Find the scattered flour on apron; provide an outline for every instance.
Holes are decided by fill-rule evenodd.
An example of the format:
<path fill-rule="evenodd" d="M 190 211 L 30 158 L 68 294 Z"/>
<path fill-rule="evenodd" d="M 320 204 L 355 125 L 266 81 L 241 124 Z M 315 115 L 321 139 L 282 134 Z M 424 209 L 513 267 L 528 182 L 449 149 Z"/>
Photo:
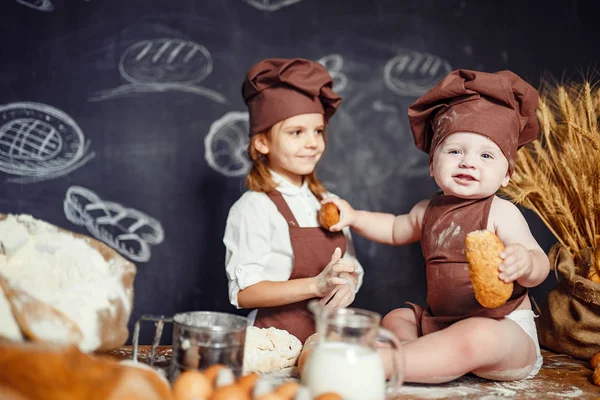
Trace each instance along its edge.
<path fill-rule="evenodd" d="M 0 222 L 0 271 L 9 281 L 11 285 L 25 291 L 39 300 L 51 305 L 63 313 L 78 325 L 83 334 L 83 339 L 79 346 L 82 351 L 92 351 L 99 347 L 101 340 L 100 336 L 98 312 L 106 309 L 111 315 L 117 312 L 113 299 L 130 309 L 131 305 L 121 282 L 121 273 L 86 241 L 58 231 L 56 227 L 25 215 L 16 216 L 9 215 L 6 220 Z M 47 337 L 52 339 L 52 332 L 48 331 Z M 0 296 L 4 297 L 1 291 Z"/>

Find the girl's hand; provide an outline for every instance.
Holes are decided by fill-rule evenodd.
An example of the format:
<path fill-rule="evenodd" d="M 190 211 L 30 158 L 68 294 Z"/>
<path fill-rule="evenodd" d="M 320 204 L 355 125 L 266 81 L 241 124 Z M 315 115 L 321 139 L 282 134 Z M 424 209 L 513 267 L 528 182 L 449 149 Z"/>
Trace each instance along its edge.
<path fill-rule="evenodd" d="M 341 284 L 336 286 L 327 296 L 323 297 L 320 301 L 324 306 L 325 311 L 328 311 L 340 308 L 344 308 L 348 306 L 353 302 L 355 298 L 355 294 L 351 284 L 348 280 L 345 284 Z"/>
<path fill-rule="evenodd" d="M 498 277 L 507 283 L 515 281 L 523 277 L 528 277 L 533 270 L 533 261 L 529 250 L 523 246 L 515 243 L 507 246 L 500 254 L 500 258 L 503 259 L 503 263 L 499 267 L 500 273 Z"/>
<path fill-rule="evenodd" d="M 330 203 L 334 203 L 340 211 L 340 221 L 336 224 L 330 227 L 330 231 L 335 232 L 340 231 L 347 226 L 352 226 L 356 219 L 356 210 L 346 201 L 342 199 L 331 197 L 322 200 L 320 204 Z"/>
<path fill-rule="evenodd" d="M 320 274 L 314 277 L 315 294 L 317 297 L 321 297 L 325 296 L 333 290 L 337 285 L 348 284 L 347 280 L 339 277 L 340 273 L 353 273 L 355 269 L 355 263 L 351 260 L 341 258 L 341 248 L 336 248 L 328 265 L 322 270 Z"/>

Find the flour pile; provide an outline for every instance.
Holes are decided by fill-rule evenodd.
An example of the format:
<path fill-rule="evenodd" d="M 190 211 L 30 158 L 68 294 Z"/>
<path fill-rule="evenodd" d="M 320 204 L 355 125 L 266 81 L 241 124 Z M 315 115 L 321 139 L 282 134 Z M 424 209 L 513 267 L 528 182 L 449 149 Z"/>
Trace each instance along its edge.
<path fill-rule="evenodd" d="M 131 297 L 123 285 L 122 279 L 123 271 L 115 265 L 115 260 L 106 261 L 100 253 L 90 245 L 88 241 L 60 231 L 54 226 L 27 215 L 9 216 L 0 222 L 0 274 L 7 278 L 12 286 L 25 291 L 39 300 L 54 307 L 78 325 L 84 337 L 78 347 L 83 351 L 93 351 L 101 346 L 101 319 L 97 313 L 103 311 L 109 316 L 113 316 L 120 311 L 129 315 L 131 308 Z M 0 291 L 0 335 L 15 339 L 22 338 L 4 294 Z M 45 337 L 50 341 L 53 336 L 50 327 Z"/>

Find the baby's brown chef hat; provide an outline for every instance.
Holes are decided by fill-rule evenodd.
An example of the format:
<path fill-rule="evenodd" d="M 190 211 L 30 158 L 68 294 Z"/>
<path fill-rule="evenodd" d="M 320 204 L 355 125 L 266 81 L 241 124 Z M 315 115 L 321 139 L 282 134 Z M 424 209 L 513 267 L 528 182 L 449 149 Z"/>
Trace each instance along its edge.
<path fill-rule="evenodd" d="M 447 135 L 457 132 L 471 132 L 481 134 L 488 137 L 498 145 L 508 160 L 510 175 L 514 171 L 515 161 L 518 148 L 536 139 L 539 134 L 539 126 L 536 115 L 538 94 L 536 90 L 513 72 L 507 70 L 493 73 L 459 69 L 452 72 L 409 107 L 408 115 L 416 146 L 429 154 L 430 162 L 436 148 Z"/>
<path fill-rule="evenodd" d="M 242 87 L 242 94 L 249 111 L 250 129 L 250 136 L 267 131 L 276 123 L 296 115 L 311 113 L 319 113 L 324 115 L 326 122 L 333 115 L 341 102 L 341 98 L 332 90 L 333 82 L 326 68 L 316 62 L 298 58 L 296 59 L 265 59 L 254 65 L 248 72 Z"/>

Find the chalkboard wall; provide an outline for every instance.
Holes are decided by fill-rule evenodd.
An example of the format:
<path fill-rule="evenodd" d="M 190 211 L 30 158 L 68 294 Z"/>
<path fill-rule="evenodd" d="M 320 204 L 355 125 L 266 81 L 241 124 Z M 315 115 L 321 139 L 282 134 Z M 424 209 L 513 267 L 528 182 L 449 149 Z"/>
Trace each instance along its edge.
<path fill-rule="evenodd" d="M 427 156 L 414 148 L 406 114 L 406 107 L 452 69 L 512 70 L 537 86 L 545 73 L 559 79 L 589 76 L 598 58 L 597 6 L 584 1 L 326 0 L 4 0 L 0 13 L 0 213 L 26 213 L 71 230 L 100 238 L 137 264 L 135 303 L 129 327 L 143 314 L 171 314 L 192 310 L 214 310 L 241 313 L 228 303 L 222 237 L 229 207 L 243 193 L 243 178 L 246 171 L 247 117 L 240 93 L 243 76 L 252 64 L 266 57 L 301 57 L 321 61 L 329 70 L 344 101 L 331 124 L 327 151 L 317 170 L 328 189 L 351 202 L 357 208 L 396 213 L 407 212 L 416 201 L 431 196 L 437 188 L 428 175 Z M 384 313 L 408 301 L 425 302 L 424 268 L 419 244 L 391 248 L 354 236 L 358 255 L 367 273 L 354 305 Z M 524 211 L 533 232 L 546 251 L 556 241 L 534 214 Z M 531 293 L 539 302 L 556 282 L 552 276 Z M 150 343 L 149 332 L 142 334 L 142 342 Z"/>

